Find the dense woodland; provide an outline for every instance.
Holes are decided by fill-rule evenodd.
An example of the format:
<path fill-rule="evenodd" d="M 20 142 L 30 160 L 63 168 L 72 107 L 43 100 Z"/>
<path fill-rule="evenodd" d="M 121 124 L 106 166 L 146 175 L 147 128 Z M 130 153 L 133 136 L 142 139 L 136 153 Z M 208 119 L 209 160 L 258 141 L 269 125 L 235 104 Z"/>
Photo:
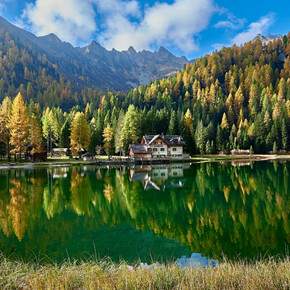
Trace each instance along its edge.
<path fill-rule="evenodd" d="M 2 103 L 0 113 L 0 156 L 10 153 L 21 153 L 29 149 L 32 155 L 44 150 L 45 143 L 49 151 L 54 147 L 71 148 L 72 153 L 80 153 L 81 148 L 94 152 L 104 149 L 107 154 L 127 154 L 129 144 L 139 142 L 143 134 L 181 134 L 187 143 L 186 150 L 192 154 L 203 154 L 226 153 L 233 149 L 248 149 L 256 153 L 289 151 L 290 113 L 290 33 L 281 39 L 277 39 L 264 46 L 260 40 L 246 43 L 240 47 L 236 46 L 225 48 L 199 59 L 193 64 L 188 65 L 174 77 L 155 81 L 147 86 L 141 86 L 126 93 L 107 92 L 101 93 L 89 88 L 75 88 L 57 72 L 57 66 L 49 62 L 44 55 L 36 55 L 31 48 L 23 47 L 19 39 L 10 39 L 9 34 L 2 29 L 0 33 L 0 99 Z"/>

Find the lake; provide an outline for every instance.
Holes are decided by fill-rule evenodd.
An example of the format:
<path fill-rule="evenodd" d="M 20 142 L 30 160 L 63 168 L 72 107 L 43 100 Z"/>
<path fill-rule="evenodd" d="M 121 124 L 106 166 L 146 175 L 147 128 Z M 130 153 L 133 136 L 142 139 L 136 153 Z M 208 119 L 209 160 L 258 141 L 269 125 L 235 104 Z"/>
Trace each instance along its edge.
<path fill-rule="evenodd" d="M 290 234 L 289 218 L 290 162 L 275 162 L 200 163 L 126 167 L 105 168 L 94 166 L 36 168 L 0 170 L 0 251 L 7 257 L 29 261 L 47 262 L 68 259 L 85 259 L 110 257 L 115 262 L 122 260 L 131 263 L 140 261 L 145 263 L 171 261 L 177 261 L 184 265 L 191 263 L 205 265 L 224 256 L 232 260 L 243 258 L 251 258 L 288 253 Z"/>

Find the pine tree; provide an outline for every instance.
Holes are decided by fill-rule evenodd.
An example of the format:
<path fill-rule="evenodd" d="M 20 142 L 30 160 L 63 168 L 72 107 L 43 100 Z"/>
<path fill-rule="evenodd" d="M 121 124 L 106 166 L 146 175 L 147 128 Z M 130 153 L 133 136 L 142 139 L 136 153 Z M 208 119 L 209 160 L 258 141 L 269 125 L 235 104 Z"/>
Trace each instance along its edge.
<path fill-rule="evenodd" d="M 60 134 L 59 146 L 62 148 L 69 148 L 70 142 L 69 138 L 70 136 L 70 123 L 68 119 L 67 119 L 61 129 Z"/>
<path fill-rule="evenodd" d="M 128 152 L 129 145 L 137 142 L 140 136 L 140 126 L 139 117 L 136 108 L 132 105 L 130 105 L 127 112 L 126 112 L 124 120 L 124 123 L 121 134 L 121 141 L 122 147 L 126 153 L 127 152 Z"/>
<path fill-rule="evenodd" d="M 178 128 L 176 114 L 174 110 L 172 110 L 171 113 L 169 125 L 167 134 L 170 135 L 177 135 L 178 133 Z"/>
<path fill-rule="evenodd" d="M 281 129 L 282 141 L 281 139 L 282 143 L 282 149 L 287 151 L 288 145 L 288 136 L 286 123 L 284 118 L 282 121 Z"/>
<path fill-rule="evenodd" d="M 77 112 L 72 122 L 71 129 L 71 133 L 70 137 L 71 141 L 71 149 L 73 153 L 78 154 L 81 156 L 82 150 L 87 150 L 90 142 L 90 131 L 88 123 L 86 117 L 84 113 Z"/>
<path fill-rule="evenodd" d="M 52 152 L 53 146 L 53 144 L 58 145 L 60 132 L 60 126 L 57 119 L 55 111 L 51 109 L 47 108 L 44 112 L 43 115 L 42 120 L 43 128 L 42 126 L 43 131 L 43 135 L 47 141 L 47 147 L 49 152 Z"/>
<path fill-rule="evenodd" d="M 124 123 L 124 118 L 125 118 L 123 110 L 121 110 L 119 116 L 116 129 L 115 142 L 115 153 L 122 153 L 122 143 L 121 141 L 122 131 Z"/>
<path fill-rule="evenodd" d="M 21 154 L 26 148 L 28 140 L 29 118 L 28 111 L 23 99 L 22 95 L 19 92 L 18 94 L 14 100 L 12 106 L 11 115 L 9 121 L 9 125 L 11 137 L 11 144 L 13 147 L 12 153 L 14 153 L 16 159 L 16 155 L 18 152 L 19 156 L 19 162 L 21 162 Z"/>
<path fill-rule="evenodd" d="M 195 140 L 196 146 L 200 153 L 203 154 L 207 153 L 206 146 L 207 142 L 206 129 L 203 125 L 203 122 L 201 121 L 199 121 L 197 127 L 196 126 L 195 136 Z M 209 140 L 208 141 L 209 143 Z"/>
<path fill-rule="evenodd" d="M 276 140 L 273 144 L 273 154 L 277 154 L 277 145 Z"/>
<path fill-rule="evenodd" d="M 186 150 L 190 153 L 194 153 L 195 151 L 194 135 L 193 126 L 193 118 L 189 108 L 184 116 L 183 129 L 182 135 L 184 140 L 186 144 Z"/>
<path fill-rule="evenodd" d="M 35 154 L 39 153 L 43 153 L 45 151 L 43 142 L 42 137 L 43 136 L 41 127 L 39 122 L 35 114 L 34 114 L 30 117 L 29 132 L 30 145 L 31 149 L 30 153 L 32 156 L 33 160 L 35 160 Z"/>

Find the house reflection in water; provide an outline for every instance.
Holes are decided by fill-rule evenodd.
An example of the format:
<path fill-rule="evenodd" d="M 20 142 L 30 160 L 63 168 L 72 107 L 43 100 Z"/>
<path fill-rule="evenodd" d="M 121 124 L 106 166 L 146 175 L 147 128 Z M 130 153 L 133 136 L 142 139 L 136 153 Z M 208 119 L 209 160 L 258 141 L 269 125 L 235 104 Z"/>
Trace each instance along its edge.
<path fill-rule="evenodd" d="M 53 175 L 53 179 L 66 178 L 67 178 L 68 175 L 67 174 L 69 170 L 69 168 L 67 167 L 61 167 L 57 168 L 54 168 L 52 171 Z"/>
<path fill-rule="evenodd" d="M 130 181 L 133 182 L 141 182 L 145 190 L 159 190 L 174 189 L 183 188 L 185 182 L 184 173 L 184 169 L 190 168 L 190 164 L 172 164 L 170 165 L 156 165 L 135 167 L 130 169 L 129 173 Z"/>

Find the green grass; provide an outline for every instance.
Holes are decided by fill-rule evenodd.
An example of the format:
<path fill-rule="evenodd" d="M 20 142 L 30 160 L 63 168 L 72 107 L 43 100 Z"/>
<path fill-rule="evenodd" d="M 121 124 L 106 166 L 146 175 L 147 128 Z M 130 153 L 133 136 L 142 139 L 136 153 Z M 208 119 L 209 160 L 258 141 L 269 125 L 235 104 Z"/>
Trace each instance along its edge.
<path fill-rule="evenodd" d="M 227 161 L 244 160 L 255 161 L 267 159 L 290 159 L 290 155 L 275 155 L 269 154 L 253 154 L 251 155 L 196 155 L 192 156 L 190 160 L 193 161 Z"/>
<path fill-rule="evenodd" d="M 153 266 L 152 269 L 141 269 L 140 265 L 136 265 L 131 269 L 125 264 L 114 264 L 109 261 L 93 262 L 82 262 L 78 264 L 75 262 L 67 262 L 57 265 L 40 265 L 36 264 L 11 261 L 1 257 L 0 268 L 0 288 L 11 289 L 19 288 L 24 289 L 289 289 L 290 285 L 290 262 L 288 257 L 281 259 L 271 259 L 253 262 L 242 261 L 238 262 L 234 262 L 224 261 L 215 267 L 199 268 L 181 268 L 173 265 L 161 266 Z"/>

